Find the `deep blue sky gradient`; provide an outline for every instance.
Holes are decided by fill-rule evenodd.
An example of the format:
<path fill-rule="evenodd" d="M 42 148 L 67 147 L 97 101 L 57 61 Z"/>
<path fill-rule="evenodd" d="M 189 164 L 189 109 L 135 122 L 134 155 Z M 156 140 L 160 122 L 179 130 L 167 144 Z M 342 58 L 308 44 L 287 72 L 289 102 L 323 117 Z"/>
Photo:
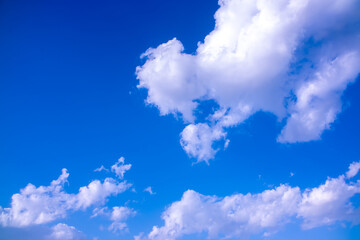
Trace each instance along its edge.
<path fill-rule="evenodd" d="M 154 47 L 175 37 L 183 42 L 186 53 L 194 53 L 198 44 L 214 27 L 213 15 L 218 7 L 216 0 L 198 0 L 68 1 L 53 0 L 35 1 L 1 0 L 0 5 L 0 183 L 0 206 L 8 208 L 13 194 L 30 182 L 37 186 L 46 185 L 59 176 L 63 167 L 68 168 L 70 175 L 67 191 L 74 192 L 94 179 L 107 177 L 105 173 L 93 173 L 94 169 L 102 165 L 109 167 L 122 155 L 134 166 L 125 176 L 133 184 L 138 193 L 128 192 L 110 200 L 109 205 L 122 205 L 130 199 L 129 205 L 138 211 L 138 215 L 128 221 L 130 232 L 123 235 L 121 239 L 132 239 L 132 235 L 142 231 L 149 232 L 152 226 L 162 224 L 160 217 L 162 210 L 172 202 L 180 199 L 183 192 L 189 188 L 204 194 L 223 196 L 235 193 L 256 193 L 283 183 L 304 188 L 317 186 L 325 181 L 327 176 L 335 177 L 344 173 L 351 162 L 360 160 L 360 95 L 360 82 L 355 83 L 347 89 L 343 97 L 344 110 L 330 130 L 324 133 L 321 141 L 287 145 L 276 143 L 276 137 L 284 124 L 269 113 L 257 113 L 240 126 L 232 129 L 229 134 L 230 144 L 228 149 L 219 153 L 209 166 L 203 163 L 192 165 L 194 159 L 189 159 L 179 145 L 179 134 L 185 125 L 171 116 L 160 117 L 157 108 L 145 105 L 146 91 L 136 89 L 135 68 L 143 63 L 139 56 L 149 47 Z M 358 239 L 360 227 L 330 229 L 326 227 L 302 232 L 295 225 L 270 239 Z M 106 226 L 106 219 L 89 219 L 89 212 L 71 213 L 63 222 L 73 225 L 90 236 L 100 235 L 100 239 L 115 239 L 116 235 L 103 231 L 98 235 L 99 224 Z M 156 194 L 151 196 L 141 191 L 151 185 Z M 10 232 L 0 227 L 0 238 Z M 290 178 L 290 172 L 296 174 Z"/>

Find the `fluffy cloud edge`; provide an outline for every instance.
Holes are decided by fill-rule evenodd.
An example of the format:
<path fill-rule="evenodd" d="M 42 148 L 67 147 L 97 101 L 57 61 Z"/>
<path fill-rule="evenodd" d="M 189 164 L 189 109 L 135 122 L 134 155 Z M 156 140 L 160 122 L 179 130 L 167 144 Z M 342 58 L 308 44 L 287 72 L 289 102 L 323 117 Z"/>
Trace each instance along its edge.
<path fill-rule="evenodd" d="M 280 119 L 286 118 L 286 123 L 276 140 L 280 143 L 292 143 L 319 140 L 323 132 L 329 128 L 342 110 L 341 96 L 347 86 L 356 80 L 360 71 L 360 34 L 354 23 L 360 22 L 360 18 L 357 13 L 360 8 L 360 4 L 355 0 L 326 0 L 312 1 L 290 0 L 279 1 L 249 0 L 219 0 L 220 7 L 215 14 L 216 28 L 206 36 L 204 42 L 199 42 L 196 54 L 186 54 L 181 42 L 175 38 L 154 48 L 150 48 L 141 56 L 146 58 L 146 62 L 135 70 L 139 81 L 138 88 L 147 89 L 147 103 L 156 106 L 160 111 L 160 115 L 172 114 L 181 116 L 187 125 L 181 134 L 180 144 L 188 155 L 197 159 L 197 162 L 207 162 L 215 157 L 217 151 L 214 147 L 214 143 L 221 140 L 227 141 L 226 134 L 230 127 L 239 125 L 256 112 L 261 111 L 271 112 Z M 214 100 L 220 108 L 209 114 L 205 121 L 200 121 L 194 113 L 203 101 Z"/>
<path fill-rule="evenodd" d="M 140 234 L 134 239 L 165 240 L 174 240 L 186 235 L 206 232 L 209 238 L 231 238 L 262 234 L 266 235 L 277 232 L 286 224 L 300 220 L 301 227 L 305 230 L 323 226 L 329 226 L 337 223 L 348 222 L 355 224 L 360 224 L 360 210 L 352 205 L 351 198 L 360 193 L 360 180 L 354 181 L 350 180 L 358 174 L 360 162 L 355 162 L 350 165 L 347 173 L 334 178 L 329 178 L 317 187 L 302 190 L 298 187 L 292 187 L 288 185 L 281 185 L 275 188 L 256 194 L 236 194 L 224 197 L 210 196 L 203 195 L 193 190 L 187 190 L 183 195 L 180 201 L 174 202 L 163 212 L 162 217 L 164 225 L 160 227 L 154 226 L 152 230 L 147 236 Z"/>
<path fill-rule="evenodd" d="M 125 181 L 119 181 L 113 178 L 106 178 L 104 181 L 96 180 L 91 181 L 87 186 L 80 187 L 78 193 L 74 194 L 65 192 L 64 185 L 68 180 L 69 174 L 65 167 L 58 179 L 52 181 L 49 186 L 41 186 L 37 187 L 29 183 L 25 188 L 21 189 L 19 193 L 14 194 L 11 199 L 11 207 L 7 208 L 0 207 L 0 224 L 5 227 L 23 227 L 48 223 L 56 220 L 65 218 L 70 212 L 87 209 L 94 206 L 100 206 L 104 205 L 109 197 L 118 195 L 129 189 L 133 185 Z M 126 171 L 130 169 L 131 164 L 125 165 L 122 157 L 115 165 L 114 171 L 117 176 L 122 179 Z"/>

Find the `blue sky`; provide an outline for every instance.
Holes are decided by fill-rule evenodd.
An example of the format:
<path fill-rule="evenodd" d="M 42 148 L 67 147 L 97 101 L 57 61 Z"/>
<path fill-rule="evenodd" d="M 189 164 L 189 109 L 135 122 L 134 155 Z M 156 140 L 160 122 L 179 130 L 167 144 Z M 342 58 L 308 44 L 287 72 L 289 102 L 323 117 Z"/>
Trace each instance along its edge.
<path fill-rule="evenodd" d="M 350 164 L 360 160 L 359 136 L 360 128 L 359 42 L 360 22 L 356 14 L 360 7 L 356 1 L 321 0 L 318 4 L 294 7 L 298 14 L 294 21 L 287 18 L 292 12 L 283 6 L 292 1 L 266 4 L 259 0 L 256 6 L 250 6 L 249 1 L 227 0 L 219 7 L 217 0 L 175 1 L 156 0 L 114 1 L 5 1 L 0 2 L 0 109 L 1 113 L 0 156 L 1 162 L 0 239 L 135 239 L 207 239 L 209 233 L 214 240 L 226 236 L 230 239 L 312 239 L 355 240 L 360 236 L 359 219 L 359 176 L 346 176 Z M 282 214 L 268 223 L 223 219 L 223 212 L 216 207 L 222 206 L 224 197 L 239 197 L 250 193 L 249 206 L 240 200 L 238 211 L 243 206 L 253 210 L 245 214 L 245 220 L 257 212 L 272 215 L 261 207 L 262 193 L 272 189 L 277 193 L 282 183 L 293 196 L 296 207 L 282 203 L 277 207 Z M 11 205 L 13 196 L 30 183 L 36 186 L 48 186 L 61 175 L 64 167 L 69 174 L 67 181 L 54 186 L 64 186 L 60 193 L 51 188 L 40 197 L 39 211 L 28 214 L 51 214 L 40 208 L 45 198 L 56 213 L 51 220 L 39 220 L 38 216 L 31 216 L 26 224 L 23 215 L 17 221 Z M 96 182 L 101 184 L 111 177 L 112 188 L 86 201 L 78 194 L 79 188 Z M 305 196 L 321 186 L 325 188 L 323 194 L 331 197 L 311 211 Z M 114 207 L 122 207 L 131 211 L 115 218 Z M 116 175 L 116 169 L 131 164 L 124 177 Z M 325 181 L 329 178 L 340 188 L 326 190 Z M 300 119 L 315 113 L 314 121 L 305 123 Z M 211 217 L 227 223 L 223 227 L 209 221 Z M 329 5 L 329 11 L 319 15 L 322 4 Z M 53 202 L 54 196 L 63 196 L 65 203 Z M 115 232 L 108 228 L 114 223 L 122 225 Z M 251 24 L 239 16 L 252 16 Z M 121 190 L 119 185 L 125 182 L 132 185 Z M 171 220 L 178 221 L 180 229 L 170 224 Z M 102 165 L 109 171 L 94 172 Z M 152 226 L 157 226 L 163 230 L 156 234 Z M 104 209 L 95 218 L 94 209 Z M 149 47 L 148 57 L 139 58 Z M 125 157 L 124 163 L 115 164 L 120 157 Z M 184 196 L 190 188 L 189 204 Z M 154 194 L 144 191 L 150 185 Z M 192 210 L 194 199 L 200 199 Z M 24 200 L 25 210 L 31 209 Z M 238 233 L 243 227 L 251 229 Z M 308 220 L 311 227 L 303 227 Z M 212 236 L 211 229 L 218 229 Z M 200 103 L 194 109 L 192 103 Z"/>

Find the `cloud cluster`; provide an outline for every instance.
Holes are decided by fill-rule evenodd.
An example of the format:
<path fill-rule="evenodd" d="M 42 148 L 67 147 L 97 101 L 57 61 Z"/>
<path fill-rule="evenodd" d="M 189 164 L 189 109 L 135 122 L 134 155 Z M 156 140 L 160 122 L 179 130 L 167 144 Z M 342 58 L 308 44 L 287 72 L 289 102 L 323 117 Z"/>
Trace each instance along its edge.
<path fill-rule="evenodd" d="M 111 209 L 110 211 L 108 207 L 100 208 L 96 208 L 93 210 L 93 214 L 91 217 L 105 216 L 111 220 L 112 222 L 110 226 L 108 228 L 109 231 L 116 232 L 120 232 L 128 229 L 126 221 L 129 217 L 136 215 L 136 211 L 134 211 L 134 209 L 124 206 L 116 206 Z"/>
<path fill-rule="evenodd" d="M 336 178 L 328 178 L 325 183 L 317 187 L 302 191 L 297 187 L 291 187 L 287 185 L 281 185 L 271 190 L 267 190 L 258 194 L 236 194 L 222 198 L 215 196 L 206 196 L 191 190 L 186 191 L 180 201 L 172 203 L 165 211 L 162 216 L 165 223 L 163 227 L 158 227 L 154 226 L 152 230 L 145 239 L 162 240 L 170 240 L 179 238 L 185 235 L 200 233 L 204 232 L 208 233 L 209 238 L 229 238 L 249 236 L 255 234 L 262 234 L 266 235 L 274 233 L 287 223 L 294 222 L 300 220 L 304 229 L 333 224 L 337 222 L 347 221 L 357 225 L 360 221 L 360 209 L 353 206 L 351 200 L 352 197 L 360 193 L 360 180 L 353 182 L 348 179 L 344 174 Z M 359 162 L 351 165 L 348 173 L 351 172 L 353 177 L 358 173 L 359 167 L 355 171 L 353 166 L 359 166 Z"/>
<path fill-rule="evenodd" d="M 272 112 L 281 120 L 286 118 L 286 124 L 278 137 L 278 142 L 289 143 L 318 140 L 324 130 L 329 129 L 342 109 L 341 96 L 348 84 L 355 81 L 360 71 L 360 14 L 360 2 L 355 0 L 219 0 L 220 7 L 215 15 L 216 27 L 199 45 L 195 54 L 185 54 L 183 45 L 175 38 L 155 48 L 148 49 L 142 56 L 147 58 L 145 64 L 137 68 L 136 72 L 139 83 L 138 87 L 147 89 L 148 94 L 146 102 L 159 108 L 161 115 L 171 114 L 180 115 L 188 125 L 181 134 L 181 145 L 189 155 L 203 162 L 213 158 L 217 150 L 212 147 L 213 142 L 226 139 L 226 130 L 241 123 L 258 111 Z M 210 100 L 215 102 L 214 111 L 208 115 L 205 121 L 198 119 L 196 113 L 201 107 L 201 103 Z"/>
<path fill-rule="evenodd" d="M 61 174 L 58 179 L 52 181 L 49 186 L 44 186 L 36 187 L 30 183 L 23 189 L 21 189 L 19 193 L 13 195 L 10 208 L 0 208 L 0 224 L 4 226 L 23 227 L 31 225 L 43 224 L 66 217 L 67 213 L 70 211 L 85 210 L 92 206 L 103 205 L 110 196 L 115 196 L 125 191 L 131 187 L 131 185 L 125 181 L 120 182 L 112 178 L 107 178 L 102 182 L 98 180 L 91 181 L 87 186 L 80 187 L 79 192 L 76 194 L 67 193 L 64 189 L 64 185 L 67 181 L 69 174 L 66 169 L 63 169 Z M 123 177 L 124 171 L 121 172 Z"/>

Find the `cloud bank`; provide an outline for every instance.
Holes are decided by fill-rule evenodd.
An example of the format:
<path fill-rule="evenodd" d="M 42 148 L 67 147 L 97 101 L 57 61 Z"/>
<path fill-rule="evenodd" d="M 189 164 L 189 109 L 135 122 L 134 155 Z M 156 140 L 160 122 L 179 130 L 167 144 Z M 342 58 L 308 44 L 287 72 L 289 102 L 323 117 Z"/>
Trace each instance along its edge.
<path fill-rule="evenodd" d="M 137 68 L 136 72 L 139 83 L 138 87 L 147 89 L 148 94 L 146 102 L 157 107 L 162 115 L 170 114 L 179 115 L 188 124 L 181 134 L 181 145 L 188 154 L 200 161 L 207 161 L 215 156 L 217 150 L 212 144 L 217 141 L 226 141 L 226 133 L 229 128 L 239 125 L 256 112 L 262 111 L 271 112 L 286 123 L 277 139 L 280 143 L 289 143 L 302 142 L 320 139 L 324 130 L 329 129 L 342 109 L 341 96 L 349 84 L 355 81 L 360 71 L 360 14 L 360 2 L 355 0 L 219 0 L 220 7 L 215 15 L 216 27 L 199 45 L 195 54 L 184 53 L 184 48 L 181 42 L 175 38 L 155 48 L 150 48 L 141 56 L 147 59 L 145 63 Z M 201 109 L 201 103 L 209 100 L 215 101 L 214 110 L 203 121 L 197 118 L 196 111 Z"/>
<path fill-rule="evenodd" d="M 344 174 L 336 178 L 328 178 L 325 183 L 313 188 L 301 191 L 299 187 L 293 187 L 286 185 L 281 185 L 271 190 L 267 190 L 258 194 L 236 194 L 222 198 L 215 196 L 206 196 L 191 190 L 186 191 L 183 195 L 181 200 L 173 203 L 166 209 L 162 216 L 165 223 L 162 227 L 154 226 L 151 232 L 146 237 L 136 236 L 140 239 L 163 240 L 174 240 L 186 235 L 206 232 L 209 238 L 236 238 L 259 234 L 267 235 L 276 233 L 284 225 L 291 222 L 300 221 L 303 229 L 309 229 L 321 226 L 331 225 L 340 222 L 350 222 L 354 224 L 360 224 L 360 210 L 352 205 L 351 198 L 360 193 L 360 180 L 350 181 Z M 359 162 L 351 165 L 348 170 L 354 178 L 360 169 L 353 167 L 360 164 Z"/>

